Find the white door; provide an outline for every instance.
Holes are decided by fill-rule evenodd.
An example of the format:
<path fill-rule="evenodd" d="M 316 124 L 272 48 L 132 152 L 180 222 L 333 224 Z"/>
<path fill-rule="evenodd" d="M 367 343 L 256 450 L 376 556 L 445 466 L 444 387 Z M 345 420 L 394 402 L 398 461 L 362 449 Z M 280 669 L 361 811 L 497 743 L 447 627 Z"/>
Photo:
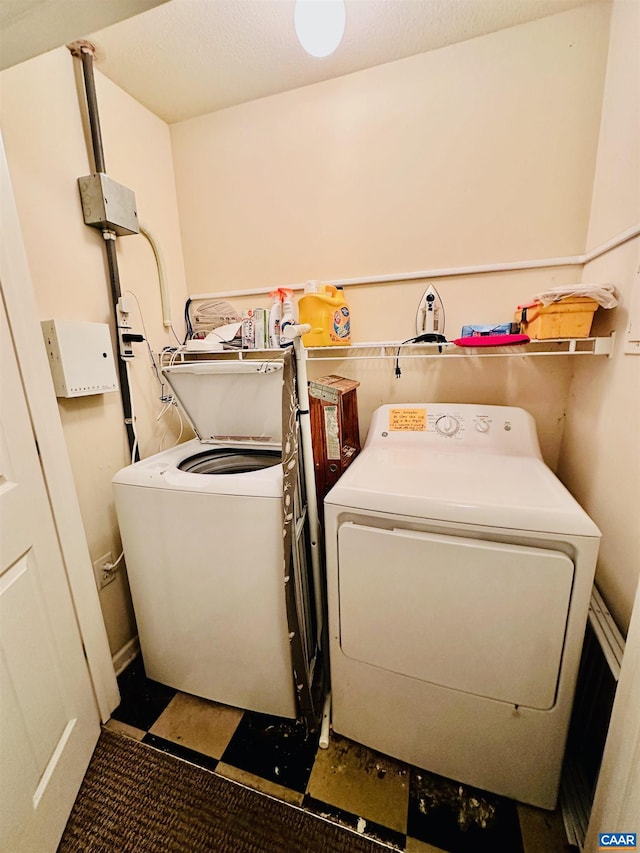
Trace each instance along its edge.
<path fill-rule="evenodd" d="M 0 306 L 0 849 L 4 853 L 55 851 L 99 734 L 99 718 L 40 463 L 3 300 Z"/>

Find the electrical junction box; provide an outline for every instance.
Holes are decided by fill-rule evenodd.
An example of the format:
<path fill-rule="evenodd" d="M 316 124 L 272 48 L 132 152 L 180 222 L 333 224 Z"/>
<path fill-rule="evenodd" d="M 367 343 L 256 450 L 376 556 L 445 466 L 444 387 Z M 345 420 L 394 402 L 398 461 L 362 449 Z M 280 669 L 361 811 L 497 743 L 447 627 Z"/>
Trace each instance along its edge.
<path fill-rule="evenodd" d="M 117 377 L 109 325 L 82 321 L 48 320 L 41 322 L 42 330 L 55 389 L 56 396 L 67 398 L 99 394 L 118 390 Z"/>
<path fill-rule="evenodd" d="M 119 184 L 103 173 L 97 173 L 78 179 L 85 224 L 104 230 L 113 230 L 119 237 L 139 233 L 139 228 L 135 197 L 133 191 Z"/>

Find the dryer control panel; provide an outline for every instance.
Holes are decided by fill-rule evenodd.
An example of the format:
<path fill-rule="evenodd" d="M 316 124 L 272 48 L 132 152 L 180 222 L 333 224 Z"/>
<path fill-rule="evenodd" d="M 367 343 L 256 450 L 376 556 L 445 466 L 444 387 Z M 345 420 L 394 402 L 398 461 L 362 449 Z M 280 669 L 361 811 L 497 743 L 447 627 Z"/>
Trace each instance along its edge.
<path fill-rule="evenodd" d="M 535 422 L 530 414 L 521 408 L 500 406 L 464 404 L 420 403 L 382 406 L 374 412 L 366 444 L 380 443 L 386 446 L 395 443 L 402 446 L 418 444 L 422 448 L 433 444 L 440 449 L 484 450 L 493 453 L 540 456 Z"/>
<path fill-rule="evenodd" d="M 471 424 L 466 423 L 463 416 L 455 414 L 446 413 L 431 415 L 436 433 L 443 436 L 449 437 L 453 437 L 457 436 L 461 438 L 461 433 L 470 426 L 480 433 L 489 434 L 493 424 L 493 418 L 487 414 L 478 414 L 472 417 Z M 510 419 L 506 419 L 501 427 L 506 431 L 510 431 L 512 427 Z"/>

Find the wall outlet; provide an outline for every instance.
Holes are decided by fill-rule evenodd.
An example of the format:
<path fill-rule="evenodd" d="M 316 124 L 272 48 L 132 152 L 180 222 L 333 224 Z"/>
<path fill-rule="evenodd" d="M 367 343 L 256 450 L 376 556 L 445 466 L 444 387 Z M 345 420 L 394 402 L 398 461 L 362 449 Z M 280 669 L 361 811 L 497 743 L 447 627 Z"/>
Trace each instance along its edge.
<path fill-rule="evenodd" d="M 94 573 L 98 590 L 101 590 L 115 579 L 117 572 L 117 567 L 111 568 L 112 558 L 112 553 L 108 552 L 99 558 L 93 563 Z"/>

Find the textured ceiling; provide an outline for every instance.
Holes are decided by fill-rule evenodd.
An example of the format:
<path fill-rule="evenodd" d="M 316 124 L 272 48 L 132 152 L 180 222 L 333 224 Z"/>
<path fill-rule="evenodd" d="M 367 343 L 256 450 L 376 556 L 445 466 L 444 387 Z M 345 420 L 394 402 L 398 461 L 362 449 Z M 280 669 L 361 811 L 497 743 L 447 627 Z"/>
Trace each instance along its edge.
<path fill-rule="evenodd" d="M 346 0 L 346 33 L 335 54 L 320 60 L 307 55 L 297 42 L 294 30 L 294 0 L 171 0 L 165 4 L 87 36 L 98 47 L 97 68 L 154 113 L 171 123 L 455 43 L 579 6 L 589 0 Z"/>
<path fill-rule="evenodd" d="M 89 30 L 109 26 L 115 22 L 142 12 L 167 0 L 111 0 L 99 2 L 84 0 L 0 0 L 0 69 L 10 67 L 79 38 Z"/>

